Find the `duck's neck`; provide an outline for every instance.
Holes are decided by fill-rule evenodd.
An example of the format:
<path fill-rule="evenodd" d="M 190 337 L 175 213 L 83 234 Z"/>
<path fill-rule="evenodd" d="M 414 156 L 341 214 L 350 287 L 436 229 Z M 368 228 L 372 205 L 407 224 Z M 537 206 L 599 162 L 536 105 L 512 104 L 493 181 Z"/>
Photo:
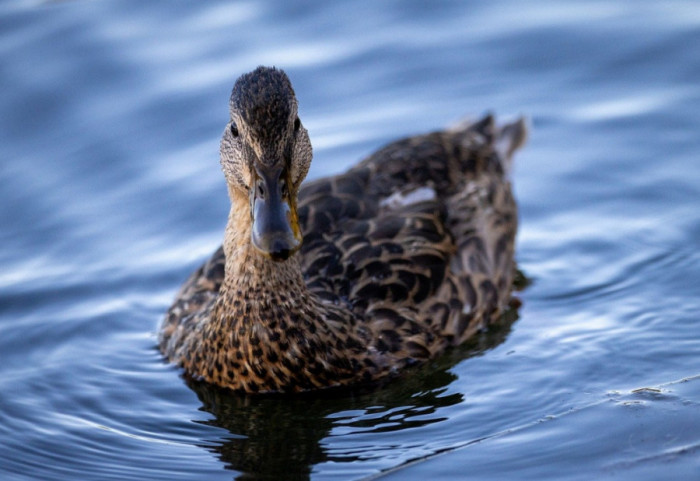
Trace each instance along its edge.
<path fill-rule="evenodd" d="M 238 302 L 243 308 L 242 315 L 236 315 L 231 321 L 237 324 L 245 320 L 249 324 L 254 323 L 271 324 L 280 306 L 287 305 L 291 299 L 295 300 L 294 308 L 306 311 L 317 307 L 305 284 L 297 255 L 283 261 L 274 261 L 254 248 L 251 241 L 250 205 L 246 197 L 239 195 L 232 195 L 232 207 L 230 212 L 223 246 L 226 258 L 224 283 L 220 291 L 219 316 L 231 317 L 231 306 Z"/>

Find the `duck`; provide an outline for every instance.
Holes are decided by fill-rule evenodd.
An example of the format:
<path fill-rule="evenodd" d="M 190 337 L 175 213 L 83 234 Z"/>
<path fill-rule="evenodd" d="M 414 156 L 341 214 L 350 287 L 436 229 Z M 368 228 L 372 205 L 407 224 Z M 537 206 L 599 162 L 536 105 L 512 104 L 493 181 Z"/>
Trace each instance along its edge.
<path fill-rule="evenodd" d="M 297 98 L 289 78 L 282 69 L 262 66 L 237 78 L 229 100 L 230 117 L 220 141 L 220 160 L 231 204 L 222 246 L 186 280 L 164 318 L 158 333 L 159 347 L 166 360 L 180 366 L 188 378 L 244 394 L 291 393 L 379 384 L 460 344 L 499 321 L 511 298 L 516 268 L 514 254 L 518 217 L 510 179 L 512 156 L 527 138 L 527 124 L 523 118 L 498 126 L 492 114 L 439 131 L 409 137 L 387 144 L 342 174 L 304 183 L 313 157 L 309 134 L 299 116 Z"/>

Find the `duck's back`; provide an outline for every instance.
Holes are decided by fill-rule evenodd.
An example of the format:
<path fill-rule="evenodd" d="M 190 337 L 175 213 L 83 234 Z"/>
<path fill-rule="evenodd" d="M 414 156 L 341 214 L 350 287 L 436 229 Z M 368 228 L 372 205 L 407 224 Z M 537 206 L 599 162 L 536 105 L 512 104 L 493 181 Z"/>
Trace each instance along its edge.
<path fill-rule="evenodd" d="M 501 308 L 509 301 L 514 270 L 514 243 L 518 216 L 507 176 L 511 154 L 525 141 L 526 125 L 521 121 L 497 129 L 491 116 L 478 122 L 451 130 L 413 137 L 397 141 L 376 152 L 345 174 L 312 182 L 302 188 L 299 198 L 299 218 L 305 235 L 301 253 L 303 270 L 310 289 L 326 301 L 348 308 L 373 334 L 375 348 L 418 359 L 430 357 L 447 346 L 460 343 L 499 315 Z"/>

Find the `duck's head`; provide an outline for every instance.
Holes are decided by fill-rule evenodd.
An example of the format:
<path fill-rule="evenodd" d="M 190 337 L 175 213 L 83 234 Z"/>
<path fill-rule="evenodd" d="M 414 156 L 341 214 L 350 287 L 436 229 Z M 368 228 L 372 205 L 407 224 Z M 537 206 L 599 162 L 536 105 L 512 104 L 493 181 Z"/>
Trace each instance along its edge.
<path fill-rule="evenodd" d="M 259 66 L 257 69 L 240 77 L 234 85 L 230 100 L 230 121 L 227 125 L 221 141 L 221 161 L 231 196 L 244 195 L 249 199 L 252 225 L 251 240 L 254 247 L 273 260 L 284 261 L 300 248 L 302 239 L 296 212 L 297 194 L 301 183 L 307 174 L 312 159 L 312 149 L 308 134 L 298 116 L 297 100 L 288 77 L 282 70 Z"/>

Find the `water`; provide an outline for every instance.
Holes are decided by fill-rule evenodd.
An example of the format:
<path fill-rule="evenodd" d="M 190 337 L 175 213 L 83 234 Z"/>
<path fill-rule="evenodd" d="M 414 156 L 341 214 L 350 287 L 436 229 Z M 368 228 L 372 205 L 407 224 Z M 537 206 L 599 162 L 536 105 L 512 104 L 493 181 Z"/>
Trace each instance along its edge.
<path fill-rule="evenodd" d="M 698 479 L 700 475 L 700 208 L 700 9 L 695 2 L 607 1 L 344 2 L 266 2 L 9 1 L 0 4 L 0 469 L 1 479 L 557 479 Z M 316 151 L 310 178 L 340 172 L 380 145 L 401 136 L 439 128 L 464 116 L 493 111 L 503 119 L 526 113 L 534 126 L 530 142 L 517 158 L 514 179 L 520 210 L 518 264 L 533 282 L 522 294 L 518 320 L 378 391 L 332 398 L 244 399 L 184 381 L 155 349 L 157 325 L 182 281 L 220 243 L 229 204 L 218 162 L 218 140 L 227 118 L 227 100 L 234 78 L 260 64 L 275 64 L 288 70 Z"/>

